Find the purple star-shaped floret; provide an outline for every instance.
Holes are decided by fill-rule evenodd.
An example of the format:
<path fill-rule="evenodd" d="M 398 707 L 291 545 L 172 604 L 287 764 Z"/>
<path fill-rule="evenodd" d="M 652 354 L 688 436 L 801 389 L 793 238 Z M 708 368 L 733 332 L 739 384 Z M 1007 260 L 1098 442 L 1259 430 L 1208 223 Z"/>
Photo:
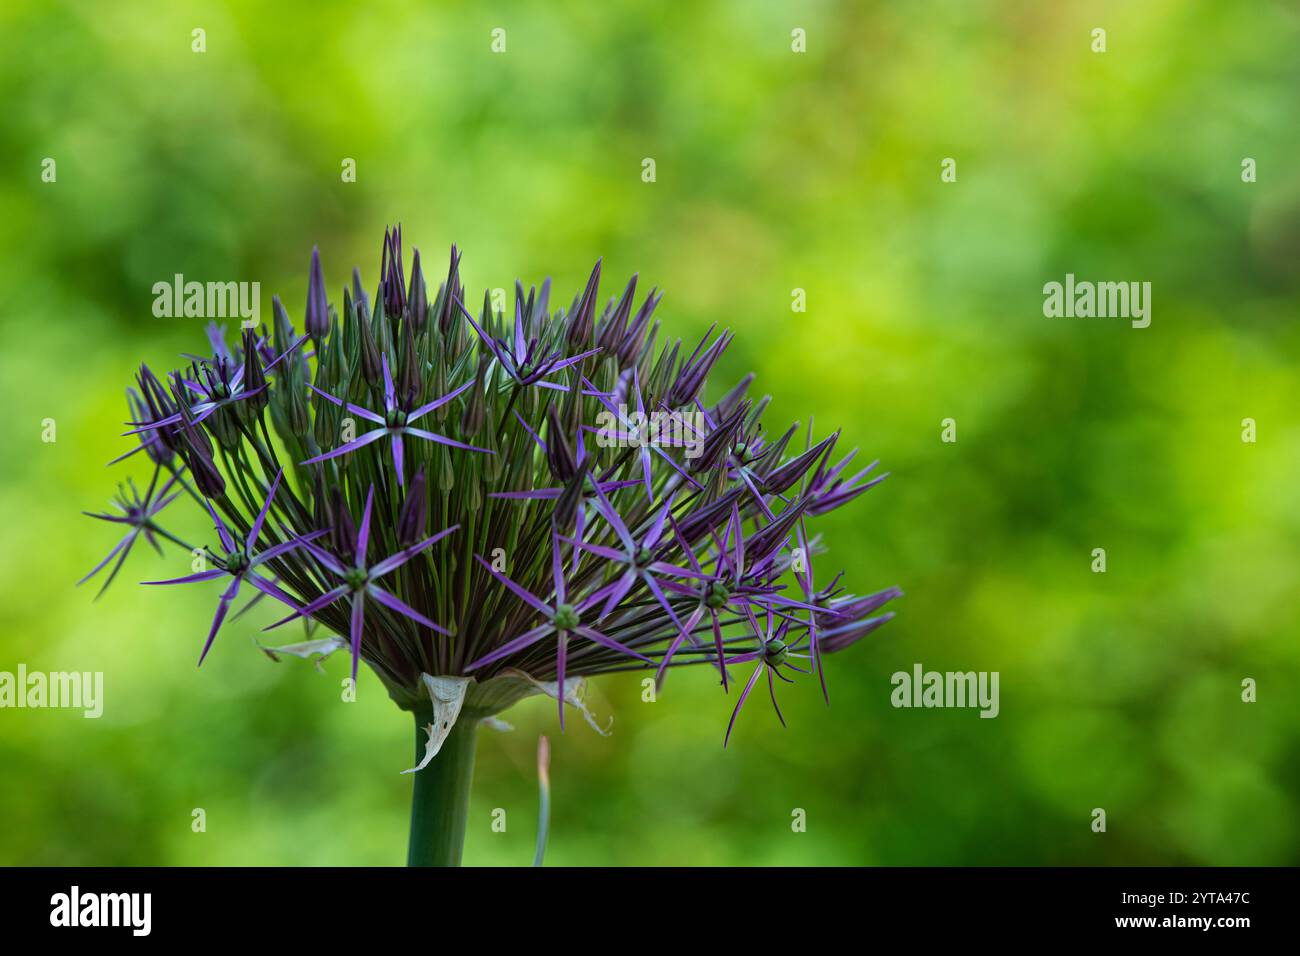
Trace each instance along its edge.
<path fill-rule="evenodd" d="M 460 525 L 454 525 L 373 564 L 367 564 L 366 555 L 369 538 L 375 486 L 371 485 L 357 535 L 353 566 L 349 567 L 333 555 L 309 542 L 304 547 L 326 568 L 343 579 L 343 583 L 328 591 L 287 617 L 269 626 L 267 630 L 278 627 L 299 617 L 311 616 L 343 597 L 351 594 L 351 626 L 352 676 L 354 683 L 357 675 L 364 624 L 365 598 L 370 597 L 385 607 L 441 634 L 448 635 L 448 631 L 376 584 L 377 579 L 397 569 L 441 539 L 457 530 Z"/>
<path fill-rule="evenodd" d="M 567 489 L 563 486 L 557 486 L 521 491 L 489 493 L 489 497 L 515 500 L 556 500 L 562 497 Z M 639 484 L 638 480 L 599 481 L 586 475 L 583 480 L 582 501 L 588 500 L 592 494 L 604 493 Z M 584 474 L 584 466 L 587 461 L 585 446 L 580 430 L 577 439 L 574 463 L 578 474 Z M 544 453 L 548 453 L 548 446 L 517 412 L 515 414 L 520 424 Z M 576 535 L 581 538 L 585 521 L 585 508 L 579 507 L 576 511 Z"/>
<path fill-rule="evenodd" d="M 385 406 L 383 414 L 360 407 L 325 392 L 313 385 L 308 386 L 320 396 L 352 413 L 380 426 L 330 451 L 308 459 L 301 464 L 310 464 L 347 454 L 387 436 L 391 437 L 391 448 L 398 484 L 404 484 L 404 459 L 403 436 L 409 435 L 460 449 L 493 454 L 490 450 L 463 443 L 423 429 L 411 427 L 411 423 L 453 400 L 474 384 L 472 380 L 449 393 L 411 411 L 404 409 L 398 400 L 386 356 L 383 359 L 384 394 Z"/>
<path fill-rule="evenodd" d="M 213 580 L 229 574 L 232 578 L 230 584 L 221 595 L 211 628 L 197 663 L 202 664 L 232 603 L 238 595 L 241 583 L 246 581 L 261 592 L 277 599 L 294 609 L 296 603 L 274 583 L 255 572 L 253 568 L 308 543 L 327 532 L 321 531 L 296 537 L 256 553 L 257 542 L 283 473 L 281 469 L 272 481 L 265 500 L 246 538 L 241 542 L 234 536 L 207 500 L 203 501 L 213 520 L 225 555 L 219 559 L 219 567 L 175 579 L 143 582 L 148 585 L 169 585 Z"/>
<path fill-rule="evenodd" d="M 477 553 L 474 558 L 500 583 L 546 618 L 545 623 L 529 630 L 468 665 L 465 671 L 474 671 L 525 649 L 551 634 L 555 634 L 557 639 L 556 676 L 561 730 L 564 726 L 564 687 L 569 634 L 576 634 L 603 646 L 651 663 L 649 658 L 581 622 L 582 613 L 605 597 L 605 588 L 594 592 L 574 604 L 568 603 L 561 553 L 559 533 L 552 527 L 552 568 L 554 601 L 551 605 L 494 568 Z"/>
<path fill-rule="evenodd" d="M 153 523 L 153 518 L 165 507 L 179 496 L 180 492 L 168 495 L 168 491 L 179 480 L 177 475 L 173 475 L 160 490 L 156 488 L 160 470 L 156 468 L 152 479 L 143 497 L 139 495 L 134 482 L 129 479 L 126 486 L 119 485 L 118 494 L 112 503 L 121 511 L 122 515 L 82 512 L 88 516 L 113 523 L 130 525 L 130 530 L 94 568 L 78 581 L 78 586 L 93 577 L 117 555 L 118 559 L 96 597 L 101 596 L 116 576 L 138 537 L 143 534 L 148 542 L 161 554 L 162 550 L 153 533 L 158 530 Z"/>
<path fill-rule="evenodd" d="M 456 298 L 456 304 L 479 336 L 484 345 L 494 356 L 508 375 L 520 385 L 525 386 L 534 384 L 555 390 L 568 391 L 567 386 L 542 380 L 547 376 L 577 363 L 589 356 L 602 350 L 599 346 L 566 358 L 561 350 L 546 352 L 537 337 L 526 338 L 521 305 L 517 300 L 513 346 L 504 339 L 494 339 L 478 324 L 460 300 Z"/>
<path fill-rule="evenodd" d="M 728 674 L 723 664 L 724 652 L 719 611 L 727 607 L 745 616 L 756 634 L 761 630 L 753 611 L 755 606 L 772 612 L 772 605 L 816 611 L 815 607 L 779 594 L 776 585 L 753 583 L 774 568 L 774 555 L 768 555 L 747 564 L 746 542 L 738 509 L 734 501 L 727 529 L 721 542 L 714 534 L 713 539 L 718 550 L 715 575 L 704 575 L 703 585 L 694 588 L 672 581 L 665 581 L 663 586 L 676 593 L 696 597 L 697 604 L 679 634 L 669 646 L 661 661 L 658 674 L 660 680 L 673 655 L 681 645 L 684 636 L 690 636 L 701 618 L 707 613 L 711 619 L 715 645 L 724 691 L 728 686 Z M 701 573 L 702 566 L 698 556 L 670 515 L 678 542 L 692 569 Z"/>
<path fill-rule="evenodd" d="M 220 409 L 257 396 L 268 387 L 265 382 L 252 389 L 244 387 L 245 365 L 242 361 L 237 364 L 222 341 L 222 347 L 211 361 L 205 360 L 201 366 L 196 363 L 193 367 L 193 378 L 181 379 L 183 386 L 197 395 L 198 399 L 189 409 L 193 424 L 200 423 Z M 135 421 L 127 423 L 136 427 L 123 434 L 132 435 L 176 424 L 184 417 L 179 411 L 163 418 L 146 422 Z M 300 338 L 264 367 L 264 371 L 269 371 L 291 354 L 306 338 Z"/>
<path fill-rule="evenodd" d="M 652 482 L 652 452 L 658 455 L 683 479 L 697 489 L 702 487 L 692 478 L 665 452 L 661 446 L 683 446 L 689 443 L 684 438 L 668 435 L 652 436 L 643 398 L 639 385 L 639 373 L 634 366 L 632 380 L 636 419 L 625 410 L 625 406 L 615 405 L 605 394 L 598 391 L 584 379 L 589 390 L 615 419 L 624 430 L 605 430 L 605 436 L 630 444 L 638 450 L 647 497 L 653 503 L 654 497 Z"/>
<path fill-rule="evenodd" d="M 840 507 L 886 479 L 890 474 L 884 473 L 864 482 L 870 472 L 879 464 L 878 460 L 872 462 L 851 477 L 844 479 L 839 477 L 844 468 L 857 454 L 856 448 L 834 466 L 827 468 L 822 464 L 808 485 L 809 505 L 806 512 L 811 516 L 820 515 Z"/>
<path fill-rule="evenodd" d="M 579 540 L 565 539 L 578 548 L 622 565 L 626 569 L 607 588 L 608 596 L 598 619 L 608 616 L 639 580 L 645 585 L 679 631 L 682 626 L 654 575 L 658 574 L 685 578 L 708 579 L 702 572 L 684 569 L 657 559 L 656 554 L 661 544 L 672 502 L 667 500 L 653 518 L 639 544 L 603 492 L 598 491 L 597 508 L 616 533 L 624 547 L 624 551 Z"/>
<path fill-rule="evenodd" d="M 799 652 L 807 635 L 802 635 L 792 644 L 786 644 L 786 639 L 791 622 L 784 618 L 773 632 L 774 615 L 768 614 L 766 636 L 760 635 L 760 646 L 755 650 L 741 653 L 725 660 L 727 665 L 736 665 L 758 660 L 758 665 L 747 682 L 732 713 L 724 739 L 724 748 L 726 747 L 738 716 L 760 675 L 766 671 L 771 699 L 777 716 L 783 727 L 785 722 L 775 695 L 774 678 L 794 683 L 780 671 L 782 666 L 805 675 L 810 672 L 791 663 L 791 658 L 805 659 L 809 654 Z"/>

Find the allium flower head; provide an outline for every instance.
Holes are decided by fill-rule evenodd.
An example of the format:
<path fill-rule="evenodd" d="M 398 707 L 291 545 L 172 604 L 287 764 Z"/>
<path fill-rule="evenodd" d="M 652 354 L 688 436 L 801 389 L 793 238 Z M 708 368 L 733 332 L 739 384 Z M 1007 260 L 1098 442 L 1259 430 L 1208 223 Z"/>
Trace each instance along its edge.
<path fill-rule="evenodd" d="M 128 434 L 154 470 L 143 497 L 129 483 L 115 515 L 94 516 L 127 526 L 127 534 L 90 575 L 115 560 L 111 581 L 138 537 L 206 555 L 212 566 L 158 584 L 218 582 L 217 607 L 199 656 L 220 650 L 214 642 L 242 588 L 285 607 L 274 628 L 303 621 L 334 635 L 278 650 L 301 654 L 347 650 L 355 677 L 364 661 L 400 707 L 420 712 L 449 687 L 459 688 L 454 713 L 486 718 L 530 693 L 551 693 L 563 708 L 576 703 L 575 681 L 605 673 L 644 668 L 662 683 L 678 668 L 703 664 L 734 699 L 724 741 L 761 678 L 776 707 L 776 683 L 816 675 L 825 687 L 824 654 L 847 648 L 890 618 L 881 608 L 900 593 L 890 588 L 857 598 L 812 563 L 821 545 L 806 532 L 809 520 L 856 499 L 886 476 L 872 477 L 874 464 L 846 478 L 853 452 L 834 460 L 840 433 L 797 441 L 795 428 L 768 432 L 761 421 L 768 401 L 748 396 L 752 376 L 713 393 L 708 383 L 733 338 L 712 329 L 693 347 L 659 339 L 657 289 L 636 303 L 636 277 L 602 306 L 600 262 L 568 308 L 551 309 L 549 280 L 538 289 L 516 284 L 511 308 L 469 313 L 455 246 L 445 279 L 432 292 L 416 250 L 407 282 L 400 226 L 385 232 L 373 306 L 356 270 L 333 306 L 318 250 L 312 251 L 301 334 L 276 298 L 271 329 L 247 330 L 232 347 L 214 325 L 209 353 L 162 377 L 142 366 L 128 397 Z M 211 536 L 196 547 L 160 527 L 160 511 L 185 494 L 210 518 Z M 737 691 L 729 670 L 752 667 Z"/>

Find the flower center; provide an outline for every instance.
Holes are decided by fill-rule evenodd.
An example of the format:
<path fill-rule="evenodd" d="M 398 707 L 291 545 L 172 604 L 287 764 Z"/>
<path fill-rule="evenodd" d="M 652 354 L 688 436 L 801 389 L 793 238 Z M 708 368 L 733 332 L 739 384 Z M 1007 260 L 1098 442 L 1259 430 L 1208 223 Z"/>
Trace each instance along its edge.
<path fill-rule="evenodd" d="M 633 555 L 633 563 L 639 567 L 644 567 L 653 562 L 653 552 L 648 548 L 643 546 L 636 549 Z"/>
<path fill-rule="evenodd" d="M 344 577 L 345 581 L 352 590 L 361 590 L 367 582 L 368 578 L 366 569 L 358 567 L 349 570 Z"/>
<path fill-rule="evenodd" d="M 249 559 L 246 553 L 242 550 L 238 549 L 229 553 L 225 559 L 225 565 L 227 570 L 233 574 L 237 574 L 249 567 Z"/>
<path fill-rule="evenodd" d="M 715 610 L 723 608 L 732 594 L 729 589 L 724 583 L 715 581 L 708 584 L 705 589 L 703 598 L 705 605 Z"/>
<path fill-rule="evenodd" d="M 571 630 L 578 626 L 580 618 L 575 606 L 568 604 L 559 604 L 557 608 L 552 622 L 557 629 L 564 631 Z"/>
<path fill-rule="evenodd" d="M 788 652 L 788 648 L 786 644 L 780 640 L 774 638 L 766 643 L 764 650 L 765 659 L 767 664 L 771 666 L 777 666 L 783 663 L 787 660 Z"/>
<path fill-rule="evenodd" d="M 401 428 L 405 426 L 407 422 L 407 414 L 404 410 L 395 408 L 387 412 L 386 417 L 386 423 L 389 428 Z"/>

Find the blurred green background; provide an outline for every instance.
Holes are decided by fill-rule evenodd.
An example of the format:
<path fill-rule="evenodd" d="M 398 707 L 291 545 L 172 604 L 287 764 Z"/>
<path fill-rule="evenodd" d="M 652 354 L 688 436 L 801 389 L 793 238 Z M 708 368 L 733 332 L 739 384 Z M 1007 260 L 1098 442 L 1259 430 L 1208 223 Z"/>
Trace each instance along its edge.
<path fill-rule="evenodd" d="M 259 281 L 301 320 L 310 247 L 319 242 L 332 298 L 357 263 L 373 287 L 384 225 L 400 221 L 436 286 L 450 242 L 460 243 L 469 294 L 552 275 L 565 301 L 603 254 L 608 296 L 633 272 L 668 292 L 658 314 L 670 332 L 694 341 L 714 321 L 739 333 L 713 381 L 714 396 L 749 369 L 773 399 L 769 425 L 813 417 L 893 473 L 887 482 L 819 524 L 829 546 L 818 577 L 842 566 L 854 591 L 901 585 L 896 620 L 829 664 L 830 708 L 811 682 L 781 689 L 788 731 L 759 698 L 721 749 L 731 703 L 705 670 L 676 675 L 655 704 L 643 704 L 635 675 L 597 681 L 589 700 L 615 731 L 604 739 L 575 719 L 561 738 L 552 703 L 534 698 L 509 712 L 513 734 L 483 732 L 465 858 L 475 864 L 527 864 L 535 834 L 537 734 L 552 737 L 554 809 L 549 864 L 1297 864 L 1300 823 L 1300 406 L 1297 257 L 1300 252 L 1300 15 L 1294 2 L 716 3 L 7 3 L 0 7 L 1 510 L 0 670 L 103 670 L 107 710 L 97 722 L 70 711 L 0 710 L 0 864 L 400 864 L 405 852 L 412 729 L 367 672 L 355 705 L 338 701 L 347 661 L 270 663 L 250 642 L 272 609 L 229 625 L 201 672 L 194 667 L 216 593 L 134 586 L 178 569 L 140 547 L 102 601 L 72 584 L 114 544 L 114 529 L 78 515 L 104 509 L 116 482 L 145 468 L 102 464 L 126 449 L 123 392 L 140 360 L 162 368 L 203 345 L 201 320 L 153 318 L 151 284 L 172 277 Z M 891 708 L 889 675 L 918 661 L 928 669 L 1000 671 L 1002 714 Z M 1043 317 L 1042 285 L 1065 276 L 1153 282 L 1153 325 Z M 1240 701 L 1244 677 L 1258 680 L 1258 703 Z M 942 158 L 957 159 L 957 182 L 940 182 Z M 940 442 L 942 419 L 957 420 L 958 442 Z M 791 809 L 807 810 L 807 833 L 791 832 Z M 1095 547 L 1107 549 L 1107 573 L 1090 572 Z M 791 52 L 792 29 L 807 30 L 807 53 Z M 791 312 L 792 289 L 807 290 L 807 313 Z M 1107 53 L 1090 51 L 1095 27 L 1107 29 Z M 1258 442 L 1240 440 L 1245 417 L 1258 421 Z M 1258 182 L 1241 182 L 1244 157 L 1257 161 Z M 356 159 L 357 182 L 340 181 L 343 158 Z M 41 182 L 44 158 L 57 160 L 57 183 Z M 206 53 L 191 52 L 192 29 L 206 29 Z M 1107 833 L 1090 830 L 1095 807 L 1107 810 Z M 206 809 L 207 832 L 191 832 L 194 807 Z M 57 442 L 40 441 L 44 418 L 56 419 Z M 491 832 L 493 809 L 507 810 L 506 833 Z M 491 52 L 492 29 L 506 30 L 506 53 Z"/>

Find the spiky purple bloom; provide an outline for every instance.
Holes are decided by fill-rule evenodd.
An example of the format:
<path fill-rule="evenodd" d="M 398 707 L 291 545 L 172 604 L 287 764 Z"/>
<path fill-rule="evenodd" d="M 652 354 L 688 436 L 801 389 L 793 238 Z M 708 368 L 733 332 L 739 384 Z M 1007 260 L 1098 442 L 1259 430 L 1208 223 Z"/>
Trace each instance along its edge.
<path fill-rule="evenodd" d="M 218 567 L 174 579 L 144 582 L 148 585 L 166 585 L 201 582 L 230 576 L 231 582 L 221 595 L 209 634 L 200 654 L 198 664 L 202 664 L 231 605 L 238 595 L 241 583 L 246 582 L 258 590 L 292 607 L 297 606 L 274 582 L 258 574 L 254 568 L 309 543 L 327 532 L 323 530 L 292 538 L 259 551 L 257 543 L 282 475 L 282 471 L 276 474 L 264 503 L 247 535 L 241 540 L 236 537 L 212 508 L 210 503 L 205 502 L 223 548 L 223 554 L 213 556 Z"/>
<path fill-rule="evenodd" d="M 521 304 L 517 301 L 513 345 L 502 338 L 494 338 L 479 325 L 458 300 L 457 305 L 480 339 L 484 347 L 488 349 L 500 364 L 503 370 L 519 385 L 536 385 L 565 392 L 568 388 L 562 384 L 543 380 L 545 376 L 553 374 L 578 363 L 600 351 L 599 347 L 586 350 L 568 358 L 560 349 L 551 349 L 537 335 L 527 336 Z"/>
<path fill-rule="evenodd" d="M 602 308 L 599 263 L 568 309 L 551 309 L 549 282 L 527 290 L 517 282 L 512 308 L 468 314 L 454 246 L 446 277 L 433 294 L 416 251 L 407 283 L 400 228 L 386 230 L 374 308 L 356 269 L 337 313 L 328 300 L 319 254 L 312 252 L 302 335 L 276 298 L 272 330 L 247 331 L 234 349 L 212 328 L 212 354 L 161 378 L 142 366 L 128 401 L 135 452 L 143 450 L 156 472 L 148 493 L 119 502 L 129 533 L 92 574 L 115 558 L 114 576 L 138 535 L 194 549 L 156 523 L 174 484 L 201 502 L 221 543 L 214 567 L 167 583 L 228 579 L 200 657 L 207 655 L 243 582 L 289 610 L 273 627 L 300 619 L 340 636 L 309 645 L 350 649 L 354 677 L 364 660 L 400 707 L 423 713 L 430 705 L 430 680 L 452 680 L 463 690 L 462 713 L 477 721 L 540 689 L 571 704 L 573 681 L 618 670 L 647 669 L 662 683 L 672 670 L 706 664 L 730 693 L 729 667 L 755 665 L 733 706 L 725 742 L 758 681 L 766 674 L 775 707 L 775 681 L 815 673 L 825 686 L 824 654 L 844 649 L 885 623 L 896 588 L 857 598 L 811 567 L 820 548 L 805 528 L 810 520 L 856 498 L 883 479 L 868 468 L 845 478 L 852 452 L 832 464 L 839 433 L 791 449 L 795 429 L 768 433 L 761 420 L 767 401 L 747 398 L 751 375 L 707 404 L 708 380 L 733 337 L 711 329 L 688 354 L 680 341 L 656 342 L 657 289 L 636 306 L 636 278 Z M 658 414 L 685 430 L 668 437 L 645 428 L 646 418 Z M 348 433 L 349 417 L 371 423 L 362 435 Z"/>
<path fill-rule="evenodd" d="M 386 356 L 383 360 L 384 394 L 384 410 L 382 414 L 357 406 L 325 392 L 313 385 L 309 386 L 316 394 L 356 415 L 381 426 L 332 450 L 308 459 L 301 464 L 307 465 L 344 455 L 363 447 L 386 436 L 390 437 L 394 475 L 399 486 L 404 482 L 404 449 L 403 436 L 417 437 L 452 447 L 491 454 L 489 450 L 453 440 L 426 430 L 412 427 L 411 423 L 453 400 L 474 383 L 469 382 L 450 393 L 412 410 L 408 411 L 398 402 Z"/>
<path fill-rule="evenodd" d="M 350 607 L 350 642 L 352 654 L 352 679 L 356 678 L 360 656 L 365 617 L 365 600 L 367 596 L 389 609 L 432 631 L 447 635 L 448 631 L 377 584 L 377 580 L 396 570 L 443 538 L 457 530 L 459 526 L 453 526 L 372 564 L 366 560 L 370 536 L 374 491 L 373 485 L 367 497 L 351 561 L 337 557 L 303 539 L 302 543 L 317 560 L 341 580 L 340 584 L 271 626 L 278 627 L 296 618 L 311 616 L 346 597 Z"/>
<path fill-rule="evenodd" d="M 81 584 L 93 577 L 116 556 L 117 560 L 97 595 L 101 595 L 113 581 L 137 539 L 143 535 L 148 543 L 161 555 L 162 549 L 154 535 L 165 533 L 153 522 L 159 512 L 182 493 L 167 494 L 179 478 L 174 475 L 159 489 L 156 484 L 162 469 L 156 468 L 144 495 L 140 495 L 133 481 L 128 479 L 126 486 L 120 486 L 113 503 L 122 514 L 82 512 L 88 516 L 107 522 L 126 525 L 129 529 L 126 534 L 101 561 L 77 583 Z"/>

